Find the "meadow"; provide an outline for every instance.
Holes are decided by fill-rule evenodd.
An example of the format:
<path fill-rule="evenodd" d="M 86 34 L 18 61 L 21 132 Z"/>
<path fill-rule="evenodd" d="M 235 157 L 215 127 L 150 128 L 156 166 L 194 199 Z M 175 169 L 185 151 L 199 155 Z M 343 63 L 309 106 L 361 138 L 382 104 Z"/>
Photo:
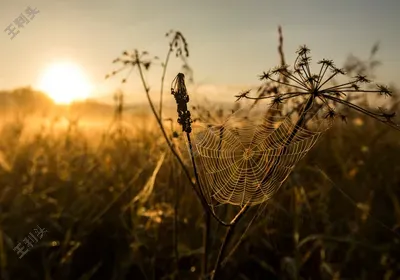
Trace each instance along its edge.
<path fill-rule="evenodd" d="M 33 109 L 26 113 L 21 109 L 22 115 L 11 111 L 11 117 L 4 120 L 1 126 L 0 153 L 0 278 L 6 280 L 31 279 L 49 280 L 78 279 L 199 279 L 203 265 L 204 245 L 203 237 L 205 213 L 179 163 L 168 148 L 152 114 L 147 110 L 135 115 L 111 108 L 98 126 L 90 126 L 80 119 L 66 119 L 59 129 L 60 119 L 47 117 L 47 123 L 43 124 L 43 116 L 37 117 L 38 127 L 33 126 Z M 228 258 L 222 264 L 220 279 L 400 279 L 400 132 L 361 114 L 349 111 L 346 122 L 337 121 L 298 164 L 280 189 L 260 207 L 251 207 L 234 230 L 227 253 Z M 212 219 L 208 234 L 209 242 L 208 263 L 210 272 L 218 257 L 219 247 L 224 239 L 225 228 Z M 186 164 L 190 166 L 190 160 L 179 125 L 173 119 L 165 121 L 165 128 L 171 142 L 175 144 Z M 13 248 L 38 225 L 49 232 L 21 259 Z M 227 206 L 215 210 L 225 220 L 231 219 L 236 207 Z M 217 109 L 209 113 L 227 117 L 229 109 Z M 399 101 L 395 92 L 390 104 L 392 109 L 398 109 Z M 362 62 L 357 60 L 350 71 L 357 71 Z M 21 94 L 32 95 L 32 90 L 24 89 Z M 79 110 L 84 112 L 86 107 L 82 105 Z M 231 107 L 235 106 L 233 97 Z"/>

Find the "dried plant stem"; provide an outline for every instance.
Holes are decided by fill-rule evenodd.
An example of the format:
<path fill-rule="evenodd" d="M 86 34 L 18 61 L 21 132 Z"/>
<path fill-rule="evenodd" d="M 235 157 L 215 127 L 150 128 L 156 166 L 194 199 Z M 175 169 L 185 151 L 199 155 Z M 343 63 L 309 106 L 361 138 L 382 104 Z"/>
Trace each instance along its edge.
<path fill-rule="evenodd" d="M 280 62 L 281 66 L 282 66 L 286 65 L 283 48 L 283 38 L 282 27 L 280 26 L 278 26 L 279 41 L 278 50 L 279 56 L 280 58 Z M 278 78 L 280 78 L 280 82 L 281 81 L 284 83 L 289 83 L 288 78 L 286 75 L 282 75 Z"/>
<path fill-rule="evenodd" d="M 176 92 L 174 87 L 172 87 L 172 93 L 175 97 L 177 103 L 179 116 L 178 123 L 182 125 L 183 130 L 186 134 L 187 141 L 189 148 L 190 156 L 196 181 L 196 185 L 193 189 L 200 200 L 206 214 L 205 219 L 203 241 L 203 246 L 204 252 L 202 265 L 201 278 L 204 278 L 207 272 L 208 254 L 211 220 L 211 216 L 213 217 L 221 224 L 228 227 L 228 232 L 233 225 L 234 226 L 248 208 L 248 204 L 240 210 L 233 220 L 229 223 L 226 223 L 219 218 L 208 204 L 200 182 L 194 155 L 192 142 L 190 134 L 192 130 L 190 124 L 191 124 L 190 113 L 187 109 L 187 104 L 189 100 L 189 97 L 187 93 L 183 74 L 179 73 L 175 79 L 176 85 Z M 222 247 L 223 250 L 229 241 L 229 235 Z M 222 260 L 220 257 L 219 264 Z"/>
<path fill-rule="evenodd" d="M 295 214 L 294 216 L 293 223 L 293 240 L 294 246 L 295 272 L 295 280 L 299 280 L 299 272 L 301 260 L 301 254 L 298 246 L 299 242 L 299 229 L 300 225 L 299 221 L 299 217 L 301 210 L 300 211 L 301 205 L 301 203 L 299 203 L 295 192 L 299 192 L 299 188 L 296 186 L 293 190 L 294 197 L 293 202 L 293 206 Z"/>
<path fill-rule="evenodd" d="M 176 272 L 179 276 L 179 253 L 178 248 L 179 232 L 178 228 L 179 220 L 179 208 L 180 188 L 180 184 L 178 183 L 176 187 L 174 189 L 174 209 L 173 230 L 173 241 L 174 253 L 176 269 Z M 174 172 L 171 172 L 171 176 L 176 176 Z"/>
<path fill-rule="evenodd" d="M 245 206 L 245 210 L 240 212 L 241 215 L 239 216 L 233 221 L 231 226 L 227 228 L 226 234 L 222 245 L 220 249 L 219 253 L 212 278 L 212 280 L 217 280 L 221 269 L 222 260 L 226 253 L 227 248 L 232 237 L 237 224 L 244 215 L 248 208 L 249 207 Z M 315 96 L 311 95 L 308 99 L 298 121 L 297 121 L 295 126 L 293 130 L 286 141 L 283 151 L 283 153 L 288 145 L 289 145 L 296 135 L 299 129 L 304 125 L 306 118 L 306 114 L 308 113 L 312 106 Z M 269 179 L 271 173 L 267 173 L 266 177 L 263 179 L 265 180 Z M 279 158 L 274 164 L 275 168 L 279 163 Z M 270 169 L 274 171 L 274 168 Z"/>
<path fill-rule="evenodd" d="M 198 192 L 196 186 L 191 179 L 190 173 L 184 164 L 183 161 L 176 151 L 173 145 L 169 140 L 164 127 L 161 120 L 161 106 L 160 109 L 160 115 L 157 115 L 154 105 L 152 101 L 149 93 L 149 89 L 145 80 L 142 68 L 139 62 L 138 65 L 139 72 L 143 86 L 145 90 L 146 96 L 152 111 L 156 119 L 160 129 L 171 151 L 178 161 L 190 183 L 202 205 L 205 210 L 210 209 L 204 205 L 204 202 L 201 196 Z M 205 262 L 203 259 L 203 265 L 204 269 L 207 269 L 208 250 L 205 249 L 208 247 L 208 240 L 204 245 L 205 252 L 204 256 Z M 175 248 L 175 255 L 177 259 L 177 267 L 178 265 L 179 257 L 177 248 Z M 177 245 L 177 231 L 175 227 L 175 239 L 174 241 Z M 205 226 L 209 232 L 209 224 L 211 223 L 206 223 Z M 206 215 L 210 216 L 210 212 L 209 214 L 208 210 Z M 207 233 L 205 238 L 209 239 Z M 177 211 L 175 211 L 175 215 L 177 215 Z M 177 224 L 177 220 L 175 217 L 175 221 Z M 163 68 L 166 69 L 166 64 Z"/>
<path fill-rule="evenodd" d="M 145 79 L 142 67 L 140 63 L 138 54 L 136 53 L 138 69 L 139 69 L 139 73 L 145 92 L 148 101 L 153 114 L 155 117 L 161 131 L 171 151 L 177 159 L 189 181 L 192 187 L 195 191 L 203 207 L 208 214 L 206 215 L 212 216 L 221 224 L 229 227 L 235 224 L 240 216 L 247 210 L 247 206 L 244 207 L 230 223 L 226 223 L 217 217 L 210 207 L 208 207 L 207 203 L 199 188 L 192 182 L 190 174 L 183 161 L 176 151 L 174 146 L 169 140 L 167 135 L 163 124 L 160 117 L 157 113 L 153 102 L 150 96 L 150 91 Z M 205 238 L 209 239 L 209 228 L 211 220 L 210 218 L 206 218 L 205 231 Z M 192 161 L 196 180 L 197 185 L 199 182 L 198 175 L 192 152 L 192 148 L 190 148 Z M 207 246 L 205 248 L 204 264 L 205 270 L 207 267 L 206 263 L 208 259 L 208 245 L 208 241 L 203 245 Z M 191 147 L 190 133 L 187 133 L 187 136 L 190 147 Z"/>
<path fill-rule="evenodd" d="M 228 257 L 232 255 L 237 246 L 235 246 L 231 252 L 225 257 L 223 261 L 222 260 L 223 256 L 226 255 L 226 251 L 228 246 L 228 244 L 232 238 L 234 231 L 236 227 L 236 222 L 235 224 L 228 228 L 222 245 L 217 259 L 216 265 L 214 270 L 213 279 L 217 279 L 218 274 L 223 264 L 227 262 L 228 258 Z M 285 62 L 283 48 L 283 38 L 281 26 L 280 25 L 278 29 L 279 35 L 279 43 L 278 50 L 281 60 L 281 65 L 285 65 Z M 287 82 L 287 78 L 283 75 L 283 82 Z M 290 139 L 294 137 L 293 135 L 293 137 L 289 137 L 288 141 L 288 142 L 292 141 Z M 292 133 L 296 134 L 297 130 Z M 305 111 L 309 111 L 308 107 Z M 310 106 L 312 103 L 312 101 L 310 101 Z M 253 216 L 252 223 L 254 219 L 254 217 Z M 244 211 L 243 214 L 245 213 Z"/>
<path fill-rule="evenodd" d="M 253 223 L 259 217 L 263 211 L 261 208 L 261 203 L 256 213 L 252 218 L 248 224 L 242 235 L 238 241 L 235 245 L 225 257 L 221 264 L 221 266 L 224 266 L 232 255 L 233 255 L 236 250 L 240 245 L 245 235 Z M 264 204 L 264 208 L 265 210 L 265 206 Z"/>
<path fill-rule="evenodd" d="M 174 96 L 177 104 L 179 117 L 177 122 L 182 125 L 183 132 L 186 132 L 187 144 L 188 142 L 190 156 L 196 181 L 196 185 L 194 188 L 195 193 L 199 198 L 206 213 L 205 220 L 204 236 L 203 237 L 204 253 L 201 278 L 205 276 L 207 269 L 208 255 L 209 233 L 211 222 L 211 216 L 213 217 L 221 224 L 228 227 L 226 236 L 223 242 L 216 266 L 217 272 L 221 264 L 222 258 L 232 236 L 234 231 L 235 226 L 247 210 L 249 207 L 250 202 L 247 203 L 236 215 L 230 223 L 226 223 L 217 216 L 212 207 L 209 206 L 202 188 L 200 182 L 194 155 L 191 137 L 191 124 L 190 111 L 187 110 L 187 104 L 189 100 L 189 97 L 187 93 L 183 74 L 179 73 L 174 80 L 175 84 L 172 88 L 172 93 Z M 220 132 L 222 138 L 222 129 Z M 219 150 L 221 147 L 219 144 Z"/>
<path fill-rule="evenodd" d="M 298 131 L 305 123 L 307 113 L 309 112 L 313 104 L 315 97 L 314 95 L 311 95 L 308 99 L 306 103 L 302 113 L 293 130 L 286 143 L 285 147 L 290 144 L 290 143 L 296 135 Z"/>
<path fill-rule="evenodd" d="M 171 142 L 168 137 L 161 119 L 159 115 L 158 115 L 153 102 L 150 96 L 150 90 L 145 80 L 142 67 L 138 57 L 139 57 L 137 51 L 136 52 L 137 56 L 137 61 L 136 61 L 139 72 L 143 87 L 144 87 L 146 96 L 153 114 L 155 117 L 161 131 L 170 149 L 173 154 L 177 159 L 183 170 L 191 185 L 195 188 L 194 184 L 191 179 L 190 173 L 183 162 L 183 161 L 175 149 L 174 145 Z"/>
<path fill-rule="evenodd" d="M 214 280 L 218 279 L 221 270 L 221 266 L 223 258 L 226 254 L 227 249 L 231 239 L 232 239 L 236 226 L 241 219 L 250 207 L 247 205 L 242 208 L 240 212 L 239 211 L 240 215 L 235 217 L 232 221 L 232 225 L 227 228 L 225 236 L 219 252 L 215 266 L 212 277 L 212 280 Z"/>
<path fill-rule="evenodd" d="M 163 65 L 163 71 L 161 79 L 161 88 L 160 93 L 159 116 L 162 120 L 162 116 L 163 98 L 163 94 L 164 84 L 166 73 L 167 67 L 171 53 L 173 52 L 173 48 L 172 50 L 171 46 L 167 54 L 166 59 Z"/>
<path fill-rule="evenodd" d="M 208 272 L 208 260 L 209 252 L 210 238 L 211 220 L 211 216 L 210 214 L 207 210 L 205 213 L 204 220 L 203 241 L 203 245 L 204 251 L 202 263 L 201 279 L 204 279 Z"/>

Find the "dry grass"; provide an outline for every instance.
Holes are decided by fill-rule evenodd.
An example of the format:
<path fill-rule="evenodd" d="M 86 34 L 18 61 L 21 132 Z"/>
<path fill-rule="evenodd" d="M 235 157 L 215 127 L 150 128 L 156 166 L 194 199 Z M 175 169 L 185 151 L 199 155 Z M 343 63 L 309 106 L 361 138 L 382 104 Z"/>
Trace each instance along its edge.
<path fill-rule="evenodd" d="M 179 188 L 179 276 L 184 279 L 194 278 L 200 268 L 202 211 L 171 154 L 167 153 L 149 194 L 145 198 L 132 203 L 132 199 L 143 191 L 165 149 L 152 140 L 160 136 L 158 130 L 139 133 L 133 139 L 123 135 L 108 135 L 107 140 L 100 148 L 91 144 L 90 138 L 83 138 L 76 134 L 38 135 L 33 139 L 19 143 L 13 135 L 2 138 L 2 145 L 19 148 L 3 151 L 3 157 L 8 163 L 8 169 L 2 163 L 0 172 L 1 238 L 1 266 L 4 279 L 77 279 L 97 267 L 92 279 L 135 279 L 159 279 L 177 274 L 173 254 L 173 205 L 175 188 Z M 260 279 L 271 273 L 281 276 L 291 270 L 286 265 L 296 265 L 304 279 L 331 279 L 330 274 L 339 274 L 341 279 L 381 279 L 386 275 L 400 272 L 395 254 L 399 252 L 399 236 L 382 226 L 380 221 L 395 231 L 400 224 L 399 192 L 400 180 L 399 172 L 400 144 L 397 133 L 363 118 L 364 125 L 351 124 L 335 126 L 299 165 L 287 183 L 245 235 L 243 243 L 227 264 L 231 275 L 243 275 L 243 279 Z M 37 224 L 49 230 L 39 247 L 29 252 L 22 260 L 11 249 Z M 213 240 L 222 238 L 220 232 L 216 230 L 211 232 Z M 341 193 L 340 189 L 353 198 L 352 203 Z M 213 250 L 211 259 L 217 257 Z M 326 177 L 318 169 L 326 171 Z M 367 214 L 372 214 L 379 222 Z"/>

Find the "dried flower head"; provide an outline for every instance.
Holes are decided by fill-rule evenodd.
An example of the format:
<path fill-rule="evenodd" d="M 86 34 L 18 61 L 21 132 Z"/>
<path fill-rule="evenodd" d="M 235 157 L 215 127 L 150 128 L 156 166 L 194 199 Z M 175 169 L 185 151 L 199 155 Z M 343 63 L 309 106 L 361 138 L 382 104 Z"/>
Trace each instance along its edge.
<path fill-rule="evenodd" d="M 238 100 L 242 98 L 258 100 L 263 99 L 272 99 L 272 105 L 276 105 L 291 100 L 298 100 L 292 104 L 298 104 L 299 99 L 304 101 L 304 97 L 312 102 L 319 109 L 325 107 L 327 114 L 324 116 L 330 118 L 339 117 L 343 120 L 345 120 L 344 116 L 336 112 L 335 107 L 341 105 L 365 114 L 394 128 L 400 130 L 400 126 L 392 121 L 396 113 L 386 113 L 381 110 L 374 112 L 361 107 L 349 101 L 348 95 L 358 93 L 365 93 L 370 94 L 375 93 L 387 97 L 393 95 L 387 86 L 377 84 L 375 88 L 371 89 L 362 88 L 362 85 L 372 83 L 365 75 L 358 75 L 343 83 L 332 85 L 331 82 L 338 77 L 346 75 L 346 71 L 335 66 L 334 61 L 327 59 L 323 59 L 318 62 L 320 67 L 317 73 L 313 73 L 310 64 L 311 60 L 310 53 L 310 49 L 305 45 L 296 50 L 297 56 L 293 65 L 293 70 L 289 69 L 289 66 L 285 65 L 277 67 L 260 75 L 260 79 L 269 84 L 275 84 L 278 91 L 275 93 L 271 91 L 267 92 L 263 92 L 256 97 L 250 97 L 247 93 L 238 95 Z M 280 75 L 284 77 L 284 80 L 280 79 Z"/>
<path fill-rule="evenodd" d="M 122 51 L 122 55 L 114 60 L 113 63 L 119 63 L 123 66 L 118 69 L 113 71 L 109 74 L 108 74 L 104 77 L 107 79 L 119 73 L 128 68 L 130 68 L 130 70 L 127 74 L 122 80 L 121 83 L 126 83 L 127 79 L 134 68 L 140 65 L 142 67 L 146 70 L 149 70 L 151 65 L 152 65 L 155 60 L 159 60 L 157 56 L 151 57 L 149 57 L 149 53 L 146 51 L 141 52 L 141 53 L 137 50 L 136 49 L 130 52 L 126 51 Z"/>
<path fill-rule="evenodd" d="M 176 57 L 180 56 L 189 57 L 189 53 L 187 41 L 186 40 L 182 33 L 178 31 L 170 30 L 170 31 L 166 33 L 166 37 L 172 37 L 172 38 L 169 44 L 170 48 L 171 51 L 175 50 Z"/>
<path fill-rule="evenodd" d="M 182 126 L 182 131 L 187 133 L 191 133 L 191 123 L 192 123 L 190 111 L 188 110 L 187 105 L 189 101 L 189 96 L 186 89 L 184 78 L 185 78 L 184 74 L 179 73 L 174 80 L 171 89 L 171 93 L 174 97 L 176 101 L 177 106 L 178 118 L 177 122 Z"/>
<path fill-rule="evenodd" d="M 113 71 L 105 76 L 106 79 L 116 75 L 117 74 L 128 68 L 130 69 L 127 74 L 122 80 L 122 83 L 125 83 L 130 74 L 134 68 L 139 66 L 148 71 L 152 65 L 159 60 L 158 56 L 151 57 L 147 51 L 140 52 L 136 49 L 132 51 L 123 51 L 121 56 L 113 60 L 113 63 L 118 63 L 123 65 L 118 69 Z M 189 55 L 188 43 L 182 33 L 178 31 L 171 30 L 166 33 L 166 37 L 171 38 L 169 45 L 169 52 L 173 53 L 183 61 L 183 69 L 185 72 L 190 74 L 190 79 L 192 79 L 192 70 L 185 59 L 190 56 Z M 162 67 L 166 68 L 166 64 L 168 63 L 168 58 L 167 61 L 161 64 Z"/>

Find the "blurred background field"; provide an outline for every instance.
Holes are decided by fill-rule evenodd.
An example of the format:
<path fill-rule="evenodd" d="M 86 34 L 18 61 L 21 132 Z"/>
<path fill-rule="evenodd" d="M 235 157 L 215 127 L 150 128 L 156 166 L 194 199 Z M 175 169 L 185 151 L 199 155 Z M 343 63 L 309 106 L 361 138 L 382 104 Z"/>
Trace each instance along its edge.
<path fill-rule="evenodd" d="M 147 107 L 139 107 L 123 113 L 123 120 L 115 121 L 113 106 L 81 102 L 66 108 L 53 104 L 40 93 L 28 88 L 15 90 L 12 96 L 26 101 L 9 102 L 20 106 L 8 112 L 4 110 L 1 127 L 0 153 L 0 266 L 2 279 L 172 279 L 197 279 L 201 262 L 203 216 L 202 209 L 175 159 L 167 148 Z M 400 279 L 399 245 L 400 207 L 400 134 L 384 125 L 359 115 L 350 115 L 347 124 L 338 122 L 321 139 L 304 160 L 299 163 L 285 185 L 263 209 L 252 208 L 246 220 L 236 233 L 234 242 L 242 241 L 225 266 L 223 279 Z M 20 260 L 13 249 L 37 224 L 49 231 L 37 246 Z M 223 228 L 214 226 L 211 232 L 213 248 L 223 239 Z M 259 216 L 243 236 L 244 227 L 258 211 Z M 218 250 L 211 250 L 211 260 L 215 260 Z M 225 209 L 220 215 L 230 216 L 230 210 Z M 187 154 L 186 149 L 182 146 L 181 154 Z M 295 278 L 297 268 L 301 278 Z M 172 130 L 180 131 L 174 123 Z M 181 134 L 174 141 L 180 142 Z"/>

